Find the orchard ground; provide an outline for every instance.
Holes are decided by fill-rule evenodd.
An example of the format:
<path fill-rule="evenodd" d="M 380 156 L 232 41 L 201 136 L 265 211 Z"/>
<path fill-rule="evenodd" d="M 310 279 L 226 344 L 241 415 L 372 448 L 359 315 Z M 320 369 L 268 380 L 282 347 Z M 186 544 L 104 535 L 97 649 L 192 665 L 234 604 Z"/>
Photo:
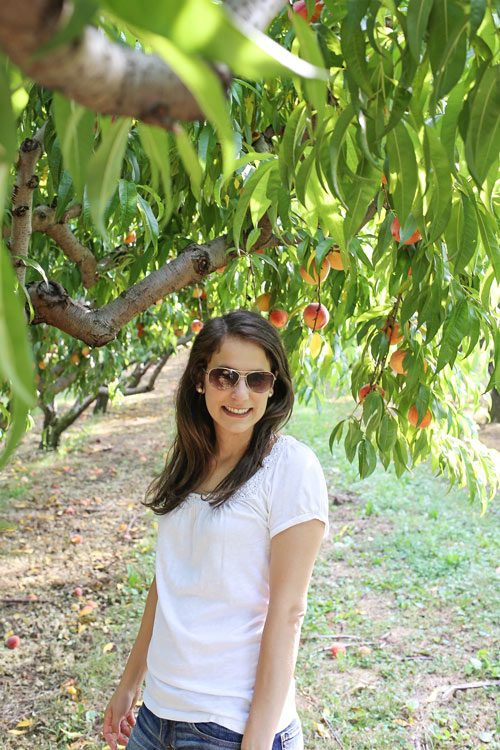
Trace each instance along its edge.
<path fill-rule="evenodd" d="M 380 469 L 361 483 L 337 445 L 332 459 L 328 449 L 330 426 L 353 406 L 350 396 L 326 405 L 321 415 L 314 408 L 298 407 L 287 430 L 312 446 L 324 466 L 331 497 L 331 529 L 316 566 L 297 670 L 298 707 L 303 721 L 307 750 L 328 748 L 392 750 L 396 748 L 500 748 L 500 666 L 499 655 L 500 575 L 500 510 L 497 497 L 483 518 L 462 492 L 450 491 L 423 466 L 401 479 Z M 61 451 L 53 454 L 36 453 L 41 424 L 26 436 L 14 460 L 4 472 L 0 495 L 0 587 L 2 635 L 18 634 L 21 640 L 17 649 L 0 648 L 2 699 L 0 750 L 105 748 L 100 733 L 102 712 L 123 667 L 134 638 L 153 571 L 155 538 L 154 517 L 140 505 L 148 482 L 161 467 L 173 427 L 172 397 L 186 354 L 170 359 L 153 393 L 125 399 L 102 418 L 89 415 L 64 434 Z M 492 428 L 484 432 L 493 447 L 500 444 Z M 345 652 L 332 657 L 331 645 L 344 644 Z"/>

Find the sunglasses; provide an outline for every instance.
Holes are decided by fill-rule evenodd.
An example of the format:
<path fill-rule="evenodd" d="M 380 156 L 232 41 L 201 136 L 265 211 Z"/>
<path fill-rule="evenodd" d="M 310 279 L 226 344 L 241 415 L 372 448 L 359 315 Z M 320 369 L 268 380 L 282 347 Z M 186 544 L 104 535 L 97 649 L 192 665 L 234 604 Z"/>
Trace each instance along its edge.
<path fill-rule="evenodd" d="M 218 390 L 229 390 L 236 387 L 240 381 L 240 377 L 244 377 L 247 386 L 250 391 L 257 393 L 263 393 L 273 388 L 276 377 L 273 373 L 266 371 L 240 371 L 230 368 L 219 367 L 208 370 L 204 370 L 207 374 L 209 383 Z"/>

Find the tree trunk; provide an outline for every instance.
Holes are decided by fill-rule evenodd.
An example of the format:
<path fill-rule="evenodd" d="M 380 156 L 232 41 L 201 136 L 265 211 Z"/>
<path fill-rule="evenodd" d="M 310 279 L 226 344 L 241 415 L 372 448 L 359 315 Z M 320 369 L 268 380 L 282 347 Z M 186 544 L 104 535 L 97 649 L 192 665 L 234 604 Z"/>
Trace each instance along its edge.
<path fill-rule="evenodd" d="M 106 413 L 109 400 L 109 392 L 107 387 L 101 387 L 95 402 L 93 412 L 94 415 L 102 413 L 102 415 Z"/>
<path fill-rule="evenodd" d="M 40 448 L 47 450 L 55 450 L 59 446 L 60 438 L 63 432 L 76 421 L 81 414 L 88 408 L 97 397 L 97 393 L 92 393 L 84 399 L 77 398 L 72 407 L 65 412 L 62 416 L 58 417 L 54 404 L 47 408 L 47 412 L 44 410 L 45 417 Z"/>

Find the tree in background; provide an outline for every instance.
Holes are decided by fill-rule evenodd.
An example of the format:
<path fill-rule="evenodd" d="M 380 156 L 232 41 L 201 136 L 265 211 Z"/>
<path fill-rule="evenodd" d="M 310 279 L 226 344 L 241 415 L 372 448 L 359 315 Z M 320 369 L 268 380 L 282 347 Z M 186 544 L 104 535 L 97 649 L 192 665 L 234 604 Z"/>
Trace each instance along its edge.
<path fill-rule="evenodd" d="M 343 440 L 348 458 L 358 462 L 361 477 L 370 475 L 379 460 L 400 474 L 430 455 L 434 469 L 485 501 L 496 492 L 498 474 L 491 453 L 477 441 L 473 420 L 463 412 L 500 381 L 499 281 L 500 46 L 498 4 L 492 0 L 335 0 L 296 2 L 292 8 L 282 0 L 155 2 L 151 0 L 84 0 L 72 6 L 35 0 L 5 0 L 0 11 L 0 45 L 6 55 L 1 67 L 0 205 L 6 203 L 1 260 L 0 323 L 6 440 L 5 458 L 23 431 L 34 391 L 30 349 L 34 352 L 39 383 L 68 375 L 77 398 L 116 378 L 127 366 L 159 353 L 206 317 L 234 307 L 255 306 L 283 331 L 300 399 L 322 401 L 323 386 L 351 386 L 353 413 L 332 428 L 330 442 Z M 22 288 L 28 297 L 31 346 L 23 335 Z"/>

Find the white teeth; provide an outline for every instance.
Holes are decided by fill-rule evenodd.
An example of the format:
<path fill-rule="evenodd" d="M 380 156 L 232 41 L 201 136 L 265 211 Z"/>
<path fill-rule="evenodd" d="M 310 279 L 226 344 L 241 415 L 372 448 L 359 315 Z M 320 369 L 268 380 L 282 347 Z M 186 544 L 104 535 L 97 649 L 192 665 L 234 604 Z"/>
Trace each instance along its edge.
<path fill-rule="evenodd" d="M 236 414 L 243 414 L 249 411 L 249 409 L 237 409 L 226 406 L 225 408 L 230 412 Z"/>

